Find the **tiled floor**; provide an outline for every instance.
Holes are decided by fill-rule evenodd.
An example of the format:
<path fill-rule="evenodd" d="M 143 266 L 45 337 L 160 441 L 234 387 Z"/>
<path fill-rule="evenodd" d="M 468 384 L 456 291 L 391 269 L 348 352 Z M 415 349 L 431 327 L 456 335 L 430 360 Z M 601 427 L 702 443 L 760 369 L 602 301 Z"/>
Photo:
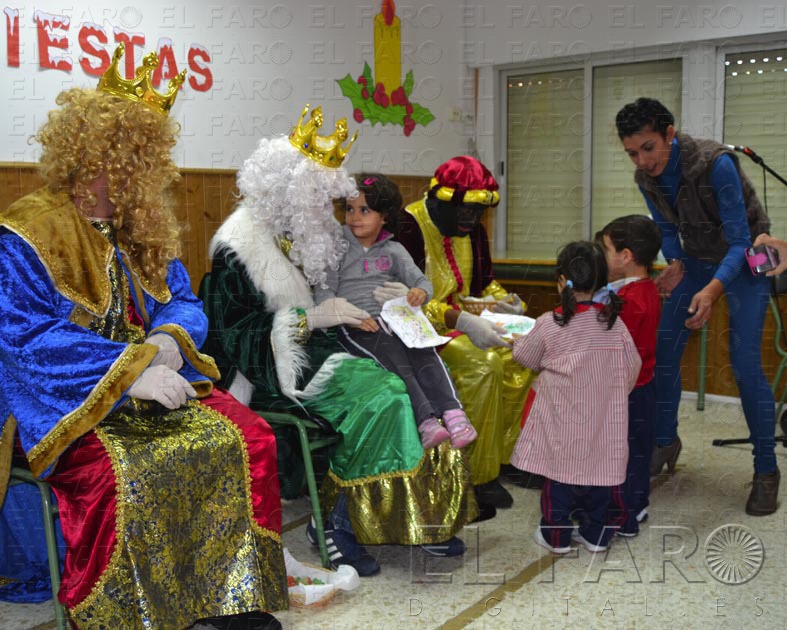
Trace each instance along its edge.
<path fill-rule="evenodd" d="M 682 403 L 680 431 L 685 446 L 675 475 L 654 481 L 649 519 L 637 539 L 617 539 L 606 554 L 591 555 L 583 548 L 558 559 L 534 544 L 532 536 L 539 517 L 538 491 L 510 487 L 516 503 L 492 520 L 465 528 L 463 536 L 469 547 L 465 557 L 457 559 L 428 559 L 417 549 L 390 546 L 372 550 L 384 567 L 380 575 L 364 579 L 359 590 L 340 594 L 324 608 L 290 610 L 276 614 L 286 628 L 338 630 L 369 628 L 522 628 L 686 629 L 781 628 L 787 627 L 787 566 L 785 562 L 786 507 L 765 518 L 748 517 L 743 510 L 752 476 L 750 446 L 712 447 L 712 438 L 744 436 L 748 433 L 738 404 L 709 402 L 704 413 L 694 410 L 694 400 Z M 53 628 L 51 602 L 34 606 L 0 604 L 0 626 L 4 629 Z M 283 534 L 284 543 L 300 561 L 319 563 L 317 551 L 306 541 L 302 525 Z M 776 445 L 781 468 L 787 470 L 785 447 Z M 302 512 L 306 502 L 289 507 L 292 513 Z"/>

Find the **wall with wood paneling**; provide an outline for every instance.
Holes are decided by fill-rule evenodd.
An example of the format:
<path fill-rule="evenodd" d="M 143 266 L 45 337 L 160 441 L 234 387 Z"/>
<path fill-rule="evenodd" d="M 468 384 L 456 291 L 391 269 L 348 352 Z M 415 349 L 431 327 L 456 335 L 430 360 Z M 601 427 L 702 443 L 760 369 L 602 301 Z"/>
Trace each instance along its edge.
<path fill-rule="evenodd" d="M 234 171 L 185 169 L 176 190 L 178 218 L 186 228 L 183 235 L 184 245 L 183 261 L 191 275 L 193 288 L 197 290 L 200 279 L 209 270 L 208 247 L 212 235 L 231 212 L 237 200 Z M 738 396 L 729 361 L 728 342 L 729 318 L 727 314 L 726 303 L 723 298 L 715 309 L 709 324 L 706 393 Z M 555 307 L 559 301 L 554 282 L 544 279 L 544 269 L 536 274 L 532 265 L 529 270 L 515 275 L 497 272 L 498 278 L 508 290 L 517 292 L 528 305 L 528 314 L 534 317 Z M 5 208 L 12 202 L 42 185 L 33 164 L 0 164 L 0 208 Z M 683 361 L 683 386 L 685 391 L 696 391 L 698 383 L 699 334 L 692 334 Z M 781 359 L 774 349 L 775 323 L 769 311 L 763 337 L 763 362 L 768 379 L 772 378 Z M 424 194 L 430 178 L 419 176 L 391 176 L 399 185 L 406 203 L 416 200 Z M 498 263 L 495 268 L 505 271 L 506 265 Z M 539 279 L 528 279 L 532 271 Z M 484 219 L 487 225 L 492 217 L 485 215 Z"/>

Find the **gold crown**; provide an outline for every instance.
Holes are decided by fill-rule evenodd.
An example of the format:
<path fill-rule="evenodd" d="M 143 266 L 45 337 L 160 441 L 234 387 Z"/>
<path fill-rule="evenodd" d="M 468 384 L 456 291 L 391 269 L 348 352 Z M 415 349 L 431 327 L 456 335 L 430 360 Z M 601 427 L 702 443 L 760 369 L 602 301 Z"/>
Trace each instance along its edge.
<path fill-rule="evenodd" d="M 306 113 L 309 109 L 308 103 L 303 110 L 297 125 L 293 127 L 289 136 L 290 143 L 306 156 L 318 163 L 331 168 L 336 168 L 340 167 L 350 148 L 357 138 L 358 132 L 354 134 L 344 149 L 341 144 L 348 138 L 347 118 L 340 119 L 336 124 L 334 133 L 329 136 L 320 136 L 316 134 L 323 125 L 323 116 L 321 106 L 316 107 L 311 113 L 310 119 L 303 125 L 303 120 Z"/>
<path fill-rule="evenodd" d="M 163 115 L 167 115 L 173 105 L 179 89 L 185 79 L 186 71 L 185 69 L 170 80 L 167 92 L 163 95 L 155 90 L 151 82 L 151 74 L 159 63 L 158 56 L 154 51 L 144 56 L 142 65 L 136 69 L 134 80 L 124 80 L 118 70 L 118 65 L 124 53 L 125 46 L 122 41 L 114 52 L 111 64 L 100 80 L 97 89 L 119 97 L 144 104 Z"/>

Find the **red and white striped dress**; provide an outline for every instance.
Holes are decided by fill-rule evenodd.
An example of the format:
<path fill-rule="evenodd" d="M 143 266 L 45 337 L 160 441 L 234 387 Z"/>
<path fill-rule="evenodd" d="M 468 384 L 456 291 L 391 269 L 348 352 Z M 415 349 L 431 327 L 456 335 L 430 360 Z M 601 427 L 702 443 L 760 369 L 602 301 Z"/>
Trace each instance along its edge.
<path fill-rule="evenodd" d="M 554 321 L 552 311 L 541 315 L 530 333 L 514 342 L 513 357 L 524 366 L 540 372 L 534 385 L 535 399 L 528 418 L 517 442 L 510 461 L 517 468 L 539 474 L 559 482 L 579 485 L 614 486 L 625 480 L 628 455 L 627 436 L 628 414 L 628 395 L 635 385 L 641 364 L 640 356 L 625 325 L 618 319 L 611 329 L 607 331 L 607 323 L 598 321 L 596 308 L 581 305 L 567 326 L 561 327 Z"/>

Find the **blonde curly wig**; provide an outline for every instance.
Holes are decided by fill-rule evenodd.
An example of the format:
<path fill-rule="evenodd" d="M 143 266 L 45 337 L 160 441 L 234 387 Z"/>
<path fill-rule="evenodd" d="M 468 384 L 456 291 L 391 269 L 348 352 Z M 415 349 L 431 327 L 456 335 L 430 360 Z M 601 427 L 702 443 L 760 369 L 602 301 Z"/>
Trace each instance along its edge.
<path fill-rule="evenodd" d="M 79 210 L 88 218 L 96 204 L 96 197 L 86 187 L 103 173 L 109 181 L 109 197 L 115 208 L 113 220 L 121 247 L 139 267 L 149 280 L 159 283 L 165 280 L 169 263 L 181 254 L 180 231 L 175 217 L 172 185 L 180 178 L 170 153 L 176 142 L 178 130 L 176 123 L 143 105 L 98 91 L 73 88 L 58 95 L 56 102 L 62 107 L 50 112 L 47 121 L 34 137 L 42 146 L 40 171 L 51 190 L 84 199 Z"/>

